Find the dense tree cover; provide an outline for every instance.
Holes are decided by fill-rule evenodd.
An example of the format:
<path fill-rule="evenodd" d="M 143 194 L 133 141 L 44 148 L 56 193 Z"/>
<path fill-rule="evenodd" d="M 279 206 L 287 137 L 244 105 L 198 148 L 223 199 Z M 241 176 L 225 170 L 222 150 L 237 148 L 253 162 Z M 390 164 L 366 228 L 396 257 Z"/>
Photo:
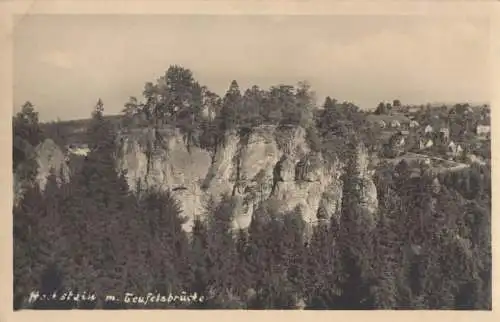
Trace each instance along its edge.
<path fill-rule="evenodd" d="M 255 126 L 268 125 L 275 125 L 284 130 L 291 126 L 303 126 L 307 132 L 307 139 L 316 151 L 325 150 L 325 146 L 340 146 L 343 139 L 336 136 L 345 134 L 353 126 L 357 127 L 368 144 L 373 140 L 368 124 L 364 119 L 362 111 L 351 102 L 340 102 L 327 98 L 322 109 L 317 108 L 315 94 L 307 82 L 299 82 L 296 86 L 279 84 L 265 90 L 255 85 L 243 91 L 236 80 L 231 81 L 228 89 L 222 98 L 197 82 L 189 69 L 174 64 L 155 83 L 150 82 L 146 83 L 142 101 L 132 96 L 125 105 L 124 114 L 124 126 L 163 126 L 168 125 L 179 128 L 186 137 L 188 144 L 196 145 L 214 151 L 223 143 L 227 133 L 234 131 L 241 134 L 248 134 Z"/>
<path fill-rule="evenodd" d="M 310 228 L 303 222 L 300 207 L 288 213 L 278 212 L 271 199 L 258 205 L 248 229 L 235 231 L 232 225 L 237 203 L 233 195 L 207 201 L 205 215 L 195 219 L 192 232 L 188 234 L 182 228 L 186 217 L 172 193 L 128 187 L 125 173 L 118 172 L 115 167 L 116 129 L 103 115 L 103 102 L 98 100 L 86 133 L 91 151 L 68 182 L 59 182 L 55 173 L 51 174 L 43 191 L 31 180 L 21 202 L 14 207 L 14 308 L 141 308 L 352 309 L 491 309 L 491 170 L 489 166 L 472 167 L 465 171 L 433 176 L 422 168 L 417 176 L 404 161 L 395 168 L 383 164 L 374 176 L 380 205 L 375 214 L 368 213 L 361 205 L 363 185 L 356 162 L 356 148 L 361 142 L 369 146 L 373 136 L 362 111 L 352 103 L 326 98 L 323 108 L 315 110 L 313 95 L 306 83 L 296 87 L 281 85 L 266 91 L 255 86 L 242 93 L 236 81 L 232 82 L 225 96 L 220 98 L 194 80 L 191 71 L 173 65 L 157 83 L 146 85 L 144 103 L 132 98 L 126 108 L 126 125 L 159 127 L 169 123 L 179 127 L 188 143 L 215 149 L 223 142 L 224 133 L 235 130 L 241 133 L 263 124 L 304 126 L 315 149 L 333 158 L 342 157 L 345 162 L 342 205 L 337 213 Z M 105 301 L 105 295 L 123 296 L 127 292 L 140 296 L 161 294 L 166 296 L 197 293 L 204 301 L 141 304 Z M 33 145 L 42 140 L 35 111 L 27 107 L 17 121 L 17 133 Z M 26 302 L 31 292 L 37 290 L 42 293 L 70 291 L 97 295 L 97 300 L 48 300 L 30 304 Z M 31 169 L 36 173 L 36 162 Z"/>

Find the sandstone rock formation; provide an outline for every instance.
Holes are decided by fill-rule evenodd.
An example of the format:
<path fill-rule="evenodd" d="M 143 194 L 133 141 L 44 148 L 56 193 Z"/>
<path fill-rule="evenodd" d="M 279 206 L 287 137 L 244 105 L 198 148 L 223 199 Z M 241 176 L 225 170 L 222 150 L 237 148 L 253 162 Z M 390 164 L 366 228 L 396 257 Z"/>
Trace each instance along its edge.
<path fill-rule="evenodd" d="M 213 156 L 206 150 L 195 147 L 188 148 L 181 133 L 175 129 L 166 129 L 158 131 L 151 129 L 135 129 L 126 133 L 120 133 L 117 157 L 117 166 L 119 170 L 126 170 L 128 183 L 132 191 L 138 186 L 162 190 L 170 189 L 179 202 L 184 213 L 189 219 L 184 228 L 190 230 L 195 216 L 204 215 L 206 202 L 211 198 L 218 199 L 225 193 L 236 197 L 234 228 L 245 228 L 249 226 L 254 210 L 264 202 L 270 203 L 281 213 L 287 213 L 299 209 L 305 221 L 312 224 L 322 219 L 327 220 L 333 216 L 338 216 L 341 207 L 343 190 L 342 176 L 344 169 L 344 164 L 338 160 L 330 161 L 325 160 L 321 153 L 312 151 L 307 143 L 305 129 L 298 127 L 277 130 L 276 126 L 262 126 L 257 128 L 244 140 L 235 133 L 226 134 L 224 143 Z M 52 140 L 47 139 L 34 149 L 39 167 L 37 180 L 43 190 L 51 169 L 55 170 L 56 174 L 63 174 L 64 180 L 68 180 L 69 172 L 64 153 Z M 369 163 L 371 159 L 368 152 L 363 146 L 359 146 L 357 153 L 357 171 L 361 179 L 359 187 L 361 197 L 360 206 L 373 215 L 378 207 L 376 187 L 373 182 Z M 17 196 L 23 193 L 18 191 Z"/>
<path fill-rule="evenodd" d="M 69 169 L 66 163 L 66 158 L 65 154 L 59 147 L 55 142 L 50 139 L 46 139 L 40 144 L 35 148 L 36 158 L 39 168 L 38 172 L 37 181 L 43 191 L 47 181 L 47 177 L 52 170 L 60 180 L 69 180 Z M 62 178 L 59 176 L 62 175 Z"/>
<path fill-rule="evenodd" d="M 59 180 L 69 180 L 69 176 L 70 172 L 66 162 L 65 154 L 53 140 L 49 139 L 46 139 L 35 147 L 30 148 L 27 154 L 26 154 L 28 158 L 33 158 L 37 161 L 38 168 L 36 180 L 43 192 L 50 172 L 53 171 Z M 20 170 L 14 172 L 13 179 L 13 184 L 14 202 L 15 204 L 22 198 L 25 183 L 19 175 Z M 20 168 L 23 166 L 21 163 Z"/>
<path fill-rule="evenodd" d="M 223 193 L 235 196 L 238 200 L 234 224 L 235 228 L 246 228 L 250 223 L 253 211 L 264 201 L 271 199 L 280 212 L 285 213 L 299 208 L 305 221 L 311 223 L 317 222 L 319 213 L 322 219 L 328 219 L 340 210 L 342 198 L 342 179 L 343 165 L 340 161 L 327 162 L 320 153 L 312 151 L 307 143 L 305 130 L 301 128 L 291 128 L 279 131 L 273 126 L 263 126 L 254 130 L 249 137 L 243 140 L 235 133 L 231 133 L 226 136 L 225 145 L 219 148 L 214 156 L 205 150 L 193 147 L 188 150 L 181 134 L 175 130 L 161 132 L 162 144 L 151 151 L 152 141 L 156 140 L 154 130 L 150 129 L 137 130 L 121 135 L 118 167 L 127 171 L 129 185 L 134 188 L 140 180 L 142 186 L 173 190 L 186 216 L 191 219 L 184 227 L 189 231 L 195 215 L 203 215 L 205 202 L 211 197 L 218 199 Z M 363 183 L 361 187 L 362 207 L 372 214 L 377 208 L 377 194 L 369 169 L 369 158 L 367 150 L 360 146 L 357 155 L 357 166 Z"/>

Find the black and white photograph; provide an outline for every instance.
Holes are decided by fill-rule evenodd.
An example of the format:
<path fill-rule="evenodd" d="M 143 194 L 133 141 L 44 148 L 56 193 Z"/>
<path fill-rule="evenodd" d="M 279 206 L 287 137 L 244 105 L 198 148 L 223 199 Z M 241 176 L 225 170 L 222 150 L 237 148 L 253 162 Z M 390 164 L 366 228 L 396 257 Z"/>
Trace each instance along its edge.
<path fill-rule="evenodd" d="M 12 193 L 13 310 L 455 310 L 492 311 L 492 208 L 490 54 L 491 16 L 465 11 L 459 14 L 107 14 L 29 14 L 18 18 L 12 28 Z"/>

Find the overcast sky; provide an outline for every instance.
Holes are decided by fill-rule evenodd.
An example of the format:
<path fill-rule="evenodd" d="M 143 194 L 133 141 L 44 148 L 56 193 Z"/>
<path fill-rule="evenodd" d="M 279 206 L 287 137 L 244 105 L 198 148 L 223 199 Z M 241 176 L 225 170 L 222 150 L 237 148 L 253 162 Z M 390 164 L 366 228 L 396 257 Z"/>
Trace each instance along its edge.
<path fill-rule="evenodd" d="M 14 44 L 14 103 L 17 110 L 27 99 L 35 104 L 42 120 L 82 118 L 88 117 L 97 99 L 102 97 L 107 115 L 120 112 L 129 96 L 141 94 L 145 82 L 153 81 L 163 74 L 170 64 L 179 64 L 192 70 L 196 79 L 220 95 L 224 94 L 232 79 L 237 79 L 242 91 L 254 84 L 265 88 L 278 83 L 294 84 L 301 80 L 308 80 L 320 98 L 329 95 L 338 99 L 352 101 L 364 108 L 374 108 L 379 101 L 398 98 L 403 102 L 413 103 L 443 101 L 489 101 L 489 22 L 484 17 L 432 16 L 279 16 L 107 15 L 36 15 L 25 17 L 15 29 Z"/>

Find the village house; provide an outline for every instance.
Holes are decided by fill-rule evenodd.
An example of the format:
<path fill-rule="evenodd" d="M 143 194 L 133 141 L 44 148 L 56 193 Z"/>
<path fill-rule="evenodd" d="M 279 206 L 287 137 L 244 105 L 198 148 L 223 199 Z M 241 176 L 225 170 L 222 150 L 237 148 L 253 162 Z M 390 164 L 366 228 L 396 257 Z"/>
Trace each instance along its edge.
<path fill-rule="evenodd" d="M 450 143 L 449 141 L 448 147 L 448 151 L 451 152 L 455 152 L 456 150 L 457 144 L 456 146 L 455 142 L 451 141 Z"/>
<path fill-rule="evenodd" d="M 415 128 L 419 126 L 419 123 L 417 121 L 413 120 L 411 121 L 410 122 L 409 127 L 411 128 Z"/>
<path fill-rule="evenodd" d="M 422 109 L 422 107 L 420 106 L 409 106 L 407 112 L 410 113 L 417 113 L 421 111 Z"/>
<path fill-rule="evenodd" d="M 485 137 L 490 134 L 491 129 L 490 126 L 490 125 L 481 124 L 476 127 L 476 133 L 478 136 Z"/>
<path fill-rule="evenodd" d="M 432 139 L 427 139 L 421 138 L 419 141 L 419 149 L 422 150 L 430 148 L 434 145 L 434 143 Z"/>
<path fill-rule="evenodd" d="M 448 153 L 453 156 L 455 157 L 459 155 L 464 151 L 461 145 L 456 143 L 453 141 L 451 141 L 448 145 Z"/>
<path fill-rule="evenodd" d="M 404 136 L 407 136 L 411 133 L 407 130 L 402 130 L 401 129 L 400 134 Z"/>
<path fill-rule="evenodd" d="M 431 125 L 427 125 L 424 129 L 424 133 L 429 134 L 427 133 L 432 133 L 433 131 L 433 129 Z"/>
<path fill-rule="evenodd" d="M 439 131 L 442 136 L 442 138 L 445 140 L 443 141 L 448 141 L 450 137 L 450 132 L 449 128 L 445 127 L 441 127 Z"/>
<path fill-rule="evenodd" d="M 404 125 L 408 126 L 410 120 L 402 114 L 394 113 L 390 115 L 385 115 L 371 114 L 367 116 L 367 121 L 374 125 L 375 125 L 381 128 L 385 128 L 400 129 L 404 127 Z"/>
<path fill-rule="evenodd" d="M 391 127 L 396 128 L 397 128 L 401 127 L 401 123 L 397 120 L 393 120 L 392 122 L 391 120 Z"/>

